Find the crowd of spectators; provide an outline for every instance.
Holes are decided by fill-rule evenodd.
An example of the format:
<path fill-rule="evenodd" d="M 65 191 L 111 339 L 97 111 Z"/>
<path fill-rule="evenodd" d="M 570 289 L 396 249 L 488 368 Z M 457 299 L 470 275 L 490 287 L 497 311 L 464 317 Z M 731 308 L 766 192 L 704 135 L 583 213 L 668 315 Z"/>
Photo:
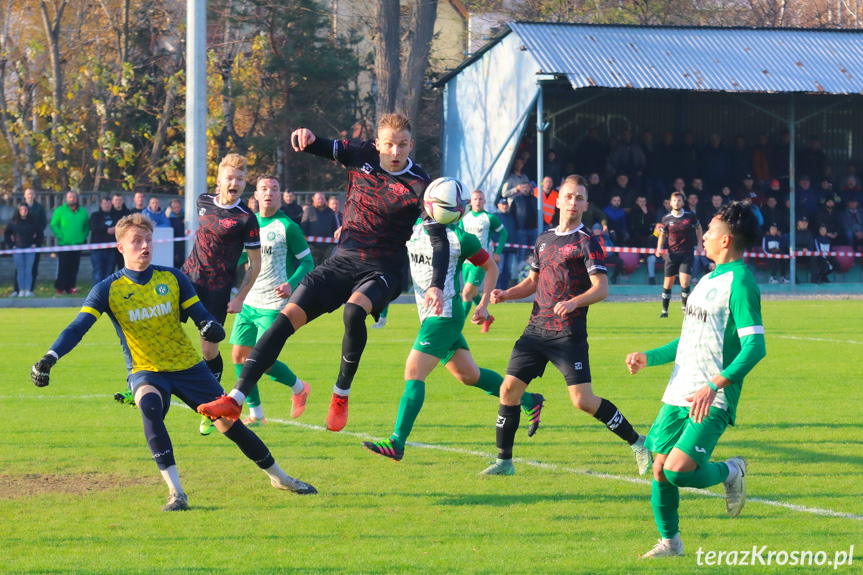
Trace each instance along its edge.
<path fill-rule="evenodd" d="M 542 185 L 536 186 L 536 160 L 531 158 L 535 143 L 528 137 L 517 150 L 511 172 L 503 183 L 499 199 L 507 199 L 515 233 L 509 236 L 520 244 L 531 245 L 530 227 L 536 232 L 536 197 L 543 197 L 543 229 L 557 225 L 559 216 L 554 207 L 559 185 L 564 177 L 575 172 L 587 178 L 589 207 L 583 218 L 585 228 L 592 231 L 597 224 L 606 246 L 656 248 L 655 226 L 670 209 L 669 196 L 674 191 L 681 191 L 686 199 L 685 209 L 696 214 L 704 230 L 720 207 L 733 200 L 748 200 L 755 207 L 765 236 L 761 248 L 766 252 L 788 254 L 790 225 L 789 168 L 790 133 L 782 131 L 773 143 L 762 132 L 751 142 L 737 134 L 729 146 L 717 133 L 699 145 L 691 131 L 679 138 L 667 131 L 657 144 L 650 131 L 644 131 L 638 140 L 629 128 L 603 142 L 597 128 L 592 128 L 574 147 L 570 158 L 558 150 L 549 150 L 544 158 Z M 795 157 L 795 193 L 796 213 L 814 233 L 797 234 L 795 249 L 821 250 L 827 245 L 863 251 L 863 220 L 858 209 L 862 185 L 854 163 L 847 163 L 842 175 L 835 175 L 817 136 L 812 136 Z M 810 281 L 824 283 L 835 266 L 828 257 L 810 261 Z M 770 283 L 788 282 L 787 260 L 770 260 Z M 710 262 L 701 256 L 695 264 L 696 277 L 709 269 Z M 649 278 L 654 277 L 654 261 L 647 261 Z M 526 213 L 525 204 L 533 203 L 533 213 Z M 523 252 L 517 252 L 518 266 L 524 261 Z"/>

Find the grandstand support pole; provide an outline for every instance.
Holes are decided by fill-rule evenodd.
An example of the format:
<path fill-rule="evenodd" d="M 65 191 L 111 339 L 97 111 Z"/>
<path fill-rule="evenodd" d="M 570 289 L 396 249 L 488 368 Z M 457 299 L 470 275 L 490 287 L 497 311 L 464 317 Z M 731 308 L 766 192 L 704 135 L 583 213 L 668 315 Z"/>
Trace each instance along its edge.
<path fill-rule="evenodd" d="M 541 81 L 537 81 L 536 119 L 537 143 L 537 173 L 536 177 L 537 185 L 537 212 L 538 216 L 537 223 L 537 235 L 542 234 L 544 224 L 543 191 L 542 183 L 544 176 L 544 132 L 549 126 L 549 122 L 544 122 L 543 111 L 543 86 Z"/>
<path fill-rule="evenodd" d="M 196 204 L 196 197 L 207 190 L 207 172 L 206 129 L 207 107 L 206 60 L 206 0 L 187 0 L 186 73 L 186 100 L 185 203 L 186 229 L 193 237 L 198 226 L 198 216 Z M 186 254 L 190 251 L 192 243 L 186 241 Z"/>
<path fill-rule="evenodd" d="M 795 194 L 796 188 L 795 143 L 796 139 L 795 104 L 795 94 L 791 93 L 790 95 L 788 124 L 790 136 L 789 153 L 789 198 L 790 204 L 789 208 L 791 221 L 789 223 L 789 252 L 791 256 L 789 271 L 790 279 L 790 286 L 792 293 L 796 291 L 797 276 L 795 251 L 796 229 L 797 222 L 796 215 L 796 201 Z"/>

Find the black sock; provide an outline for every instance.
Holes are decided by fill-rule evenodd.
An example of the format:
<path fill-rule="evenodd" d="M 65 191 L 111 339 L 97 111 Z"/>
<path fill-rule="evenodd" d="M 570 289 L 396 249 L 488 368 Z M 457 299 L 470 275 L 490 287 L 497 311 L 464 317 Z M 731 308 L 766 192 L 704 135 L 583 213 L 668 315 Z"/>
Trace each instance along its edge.
<path fill-rule="evenodd" d="M 669 304 L 671 297 L 671 289 L 667 289 L 663 288 L 662 293 L 662 303 L 663 311 L 666 312 L 668 311 Z"/>
<path fill-rule="evenodd" d="M 684 308 L 686 307 L 688 298 L 690 294 L 690 286 L 681 289 L 682 304 Z"/>
<path fill-rule="evenodd" d="M 496 442 L 498 449 L 498 458 L 504 460 L 511 460 L 514 442 L 514 437 L 520 423 L 521 405 L 512 406 L 500 405 L 496 426 Z"/>
<path fill-rule="evenodd" d="M 217 354 L 215 357 L 209 360 L 204 359 L 207 366 L 213 374 L 217 380 L 217 381 L 221 382 L 221 380 L 223 369 L 223 361 L 220 354 Z"/>
<path fill-rule="evenodd" d="M 245 426 L 242 422 L 238 420 L 224 434 L 224 436 L 236 443 L 245 456 L 251 460 L 262 469 L 266 469 L 272 466 L 276 462 L 266 446 L 260 438 Z"/>
<path fill-rule="evenodd" d="M 243 366 L 235 388 L 245 395 L 249 393 L 263 375 L 276 361 L 287 340 L 295 331 L 288 317 L 283 314 L 279 313 L 270 328 L 263 334 L 249 354 Z"/>
<path fill-rule="evenodd" d="M 358 369 L 360 360 L 367 341 L 367 329 L 365 323 L 367 314 L 361 306 L 350 302 L 345 304 L 343 316 L 345 328 L 342 349 L 342 355 L 339 374 L 336 383 L 337 389 L 349 390 L 355 375 Z"/>
<path fill-rule="evenodd" d="M 138 404 L 143 420 L 144 433 L 155 462 L 161 471 L 175 465 L 172 443 L 164 423 L 164 409 L 162 397 L 157 393 L 146 393 L 141 398 Z"/>
<path fill-rule="evenodd" d="M 625 417 L 619 411 L 613 403 L 603 398 L 602 397 L 600 406 L 594 415 L 594 417 L 603 423 L 614 433 L 623 440 L 627 441 L 629 445 L 633 445 L 637 441 L 639 436 Z"/>

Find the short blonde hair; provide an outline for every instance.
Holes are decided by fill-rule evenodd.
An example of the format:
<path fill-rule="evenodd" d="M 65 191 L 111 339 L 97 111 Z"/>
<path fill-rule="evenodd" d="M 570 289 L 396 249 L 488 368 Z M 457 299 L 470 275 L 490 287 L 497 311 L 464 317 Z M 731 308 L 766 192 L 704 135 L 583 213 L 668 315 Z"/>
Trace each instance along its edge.
<path fill-rule="evenodd" d="M 115 238 L 119 241 L 133 228 L 145 229 L 151 233 L 154 231 L 154 224 L 152 220 L 140 213 L 134 213 L 121 218 L 115 227 Z"/>
<path fill-rule="evenodd" d="M 245 157 L 236 153 L 228 153 L 221 161 L 219 165 L 219 173 L 225 167 L 231 167 L 242 170 L 245 172 L 247 168 L 247 161 Z"/>
<path fill-rule="evenodd" d="M 394 132 L 406 131 L 412 134 L 412 127 L 410 119 L 402 113 L 389 113 L 384 115 L 379 119 L 377 127 L 378 131 L 389 128 Z"/>

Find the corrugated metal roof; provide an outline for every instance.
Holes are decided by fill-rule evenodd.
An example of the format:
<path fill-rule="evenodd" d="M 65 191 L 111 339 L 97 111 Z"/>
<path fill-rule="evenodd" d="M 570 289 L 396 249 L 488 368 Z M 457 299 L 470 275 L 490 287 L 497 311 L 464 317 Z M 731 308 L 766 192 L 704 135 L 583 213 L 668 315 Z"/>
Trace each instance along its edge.
<path fill-rule="evenodd" d="M 575 24 L 517 23 L 508 24 L 545 73 L 565 75 L 574 88 L 594 86 L 612 88 L 746 92 L 798 92 L 840 94 L 863 94 L 863 32 L 842 30 L 646 27 Z"/>

